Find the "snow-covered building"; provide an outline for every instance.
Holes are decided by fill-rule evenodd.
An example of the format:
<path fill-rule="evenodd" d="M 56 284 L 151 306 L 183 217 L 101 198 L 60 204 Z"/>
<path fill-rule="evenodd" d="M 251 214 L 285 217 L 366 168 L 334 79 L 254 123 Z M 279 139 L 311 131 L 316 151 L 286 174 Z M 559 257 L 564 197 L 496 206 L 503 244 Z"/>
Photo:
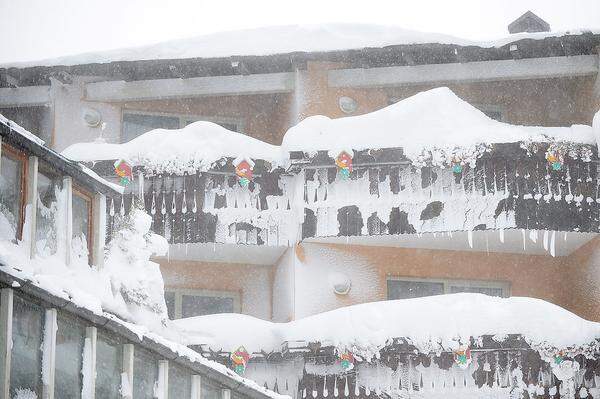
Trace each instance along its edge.
<path fill-rule="evenodd" d="M 164 239 L 148 231 L 150 224 L 148 215 L 133 212 L 105 249 L 106 215 L 106 197 L 121 196 L 122 188 L 106 181 L 84 166 L 67 159 L 45 146 L 39 138 L 0 115 L 0 397 L 8 399 L 65 398 L 116 398 L 228 399 L 232 398 L 277 399 L 283 397 L 239 376 L 223 365 L 210 361 L 175 341 L 176 335 L 165 332 L 169 327 L 164 300 L 162 279 L 157 265 L 147 260 L 149 255 L 165 245 Z"/>

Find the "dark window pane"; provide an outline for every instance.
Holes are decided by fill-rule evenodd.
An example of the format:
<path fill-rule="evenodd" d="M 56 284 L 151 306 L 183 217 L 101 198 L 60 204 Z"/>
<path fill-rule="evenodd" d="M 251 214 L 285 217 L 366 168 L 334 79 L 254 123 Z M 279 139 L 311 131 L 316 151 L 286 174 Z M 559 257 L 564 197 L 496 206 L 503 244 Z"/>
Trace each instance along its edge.
<path fill-rule="evenodd" d="M 43 321 L 43 309 L 16 296 L 14 298 L 13 315 L 12 338 L 13 342 L 10 381 L 10 387 L 11 397 L 16 396 L 18 390 L 29 390 L 41 397 L 41 358 L 42 354 L 41 350 Z"/>
<path fill-rule="evenodd" d="M 502 119 L 502 114 L 500 111 L 488 110 L 483 110 L 482 112 L 490 118 L 496 120 L 501 121 Z"/>
<path fill-rule="evenodd" d="M 134 360 L 133 397 L 141 399 L 152 399 L 155 381 L 157 381 L 158 375 L 158 360 L 142 349 L 135 348 L 134 353 Z"/>
<path fill-rule="evenodd" d="M 223 297 L 197 296 L 191 295 L 182 295 L 182 317 L 189 317 L 220 313 L 234 313 L 234 303 L 233 298 Z"/>
<path fill-rule="evenodd" d="M 20 211 L 22 191 L 22 177 L 23 161 L 9 156 L 7 152 L 3 147 L 0 163 L 0 239 L 9 240 L 16 238 L 20 221 Z"/>
<path fill-rule="evenodd" d="M 175 317 L 175 293 L 173 292 L 165 292 L 164 297 L 165 295 L 165 300 L 168 313 L 169 319 L 174 319 Z"/>
<path fill-rule="evenodd" d="M 443 283 L 433 282 L 403 281 L 401 280 L 388 280 L 388 299 L 402 299 L 422 297 L 443 294 L 444 292 L 444 288 Z"/>
<path fill-rule="evenodd" d="M 121 346 L 116 342 L 98 334 L 97 342 L 96 365 L 96 386 L 95 391 L 96 395 L 96 399 L 120 399 L 120 393 L 122 361 L 122 355 Z"/>
<path fill-rule="evenodd" d="M 240 131 L 238 126 L 236 123 L 230 122 L 214 122 L 217 124 L 231 131 L 238 132 Z M 199 120 L 186 120 L 185 123 L 186 126 Z"/>
<path fill-rule="evenodd" d="M 42 165 L 40 165 L 40 171 L 38 175 L 37 192 L 38 196 L 36 218 L 36 249 L 38 254 L 49 255 L 56 253 L 57 249 L 57 222 L 58 202 L 57 198 L 61 196 L 60 188 L 61 184 L 60 177 L 44 171 Z"/>
<path fill-rule="evenodd" d="M 59 317 L 57 321 L 58 328 L 56 341 L 55 397 L 63 399 L 79 399 L 81 396 L 82 374 L 81 376 L 83 350 L 85 339 L 85 326 L 69 318 Z"/>
<path fill-rule="evenodd" d="M 450 293 L 479 293 L 491 296 L 496 296 L 501 297 L 503 296 L 503 292 L 502 288 L 489 287 L 463 286 L 450 286 Z"/>
<path fill-rule="evenodd" d="M 170 363 L 169 365 L 168 388 L 168 398 L 186 399 L 191 397 L 191 373 L 180 367 Z"/>
<path fill-rule="evenodd" d="M 179 118 L 177 117 L 156 115 L 132 114 L 123 114 L 122 135 L 122 142 L 127 142 L 140 135 L 151 130 L 159 128 L 170 129 L 179 129 Z"/>
<path fill-rule="evenodd" d="M 91 204 L 88 199 L 74 192 L 73 191 L 72 202 L 72 246 L 74 254 L 79 257 L 87 260 L 89 252 L 88 244 L 90 228 L 90 210 Z"/>
<path fill-rule="evenodd" d="M 221 390 L 216 387 L 213 385 L 206 383 L 202 382 L 201 395 L 201 399 L 221 399 Z"/>

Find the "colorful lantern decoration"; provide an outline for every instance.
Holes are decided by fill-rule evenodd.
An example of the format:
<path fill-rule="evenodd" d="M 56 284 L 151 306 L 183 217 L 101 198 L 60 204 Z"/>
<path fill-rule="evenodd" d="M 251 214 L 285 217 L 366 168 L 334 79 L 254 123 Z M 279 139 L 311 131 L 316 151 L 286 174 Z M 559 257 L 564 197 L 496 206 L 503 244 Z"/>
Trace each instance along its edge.
<path fill-rule="evenodd" d="M 468 346 L 464 346 L 454 351 L 454 360 L 457 365 L 461 368 L 466 369 L 470 364 L 472 360 L 470 348 Z"/>
<path fill-rule="evenodd" d="M 239 375 L 243 375 L 245 371 L 246 366 L 250 358 L 249 354 L 243 346 L 241 346 L 231 354 L 231 358 L 233 365 L 233 370 Z"/>
<path fill-rule="evenodd" d="M 341 176 L 345 179 L 349 178 L 350 174 L 352 171 L 352 156 L 345 151 L 342 151 L 337 157 L 335 161 Z"/>
<path fill-rule="evenodd" d="M 550 164 L 553 170 L 557 171 L 562 169 L 562 164 L 563 166 L 564 159 L 561 153 L 557 150 L 552 151 L 549 149 L 546 153 L 546 158 Z"/>
<path fill-rule="evenodd" d="M 462 172 L 463 168 L 463 164 L 460 158 L 461 157 L 455 156 L 452 158 L 451 165 L 453 173 L 458 174 L 459 174 Z"/>
<path fill-rule="evenodd" d="M 128 163 L 128 162 L 122 159 L 120 159 L 114 162 L 115 173 L 120 177 L 120 185 L 126 186 L 130 184 L 133 179 L 132 171 L 132 167 Z"/>
<path fill-rule="evenodd" d="M 556 354 L 555 354 L 553 358 L 556 365 L 560 365 L 564 360 L 564 355 L 563 351 L 560 351 Z"/>
<path fill-rule="evenodd" d="M 349 352 L 345 352 L 339 355 L 340 363 L 343 369 L 346 371 L 352 370 L 354 367 L 354 359 L 353 355 Z"/>
<path fill-rule="evenodd" d="M 253 173 L 254 163 L 250 160 L 242 159 L 234 161 L 235 171 L 238 178 L 238 182 L 242 187 L 246 187 L 252 181 L 253 177 Z"/>

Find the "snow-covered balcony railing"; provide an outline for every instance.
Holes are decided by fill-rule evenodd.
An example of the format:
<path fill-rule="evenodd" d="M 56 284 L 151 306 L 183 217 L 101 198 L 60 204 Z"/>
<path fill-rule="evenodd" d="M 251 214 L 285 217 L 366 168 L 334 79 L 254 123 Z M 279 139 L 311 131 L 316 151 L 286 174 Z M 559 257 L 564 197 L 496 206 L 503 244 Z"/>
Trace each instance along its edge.
<path fill-rule="evenodd" d="M 544 301 L 528 298 L 496 298 L 478 294 L 455 294 L 406 300 L 376 302 L 342 308 L 287 323 L 272 323 L 240 315 L 212 315 L 179 320 L 174 323 L 186 334 L 189 345 L 206 356 L 233 368 L 238 364 L 235 359 L 245 353 L 248 359 L 242 370 L 245 376 L 270 389 L 298 398 L 408 398 L 413 397 L 466 398 L 600 398 L 600 324 L 584 320 L 565 310 Z M 249 337 L 247 330 L 256 333 Z"/>

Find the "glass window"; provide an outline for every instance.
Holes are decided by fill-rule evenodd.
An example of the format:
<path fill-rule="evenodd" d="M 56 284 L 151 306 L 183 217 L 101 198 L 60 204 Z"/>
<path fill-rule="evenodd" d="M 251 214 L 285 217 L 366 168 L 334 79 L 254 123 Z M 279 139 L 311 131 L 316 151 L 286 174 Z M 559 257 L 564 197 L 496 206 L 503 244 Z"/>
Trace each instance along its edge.
<path fill-rule="evenodd" d="M 23 180 L 24 158 L 15 151 L 3 145 L 0 162 L 0 239 L 7 240 L 15 239 L 20 232 L 19 229 L 21 222 L 21 208 L 23 204 Z"/>
<path fill-rule="evenodd" d="M 444 284 L 441 282 L 413 281 L 394 280 L 388 280 L 388 299 L 400 299 L 415 298 L 434 295 L 439 295 L 444 293 Z"/>
<path fill-rule="evenodd" d="M 500 297 L 504 296 L 503 288 L 497 287 L 489 287 L 467 286 L 454 286 L 454 285 L 450 287 L 450 293 L 479 293 L 491 296 L 496 296 Z"/>
<path fill-rule="evenodd" d="M 134 362 L 133 385 L 133 397 L 137 399 L 152 399 L 154 396 L 154 385 L 158 378 L 158 361 L 146 351 L 137 347 L 134 349 Z"/>
<path fill-rule="evenodd" d="M 122 134 L 122 142 L 127 142 L 140 135 L 151 130 L 159 128 L 170 129 L 178 129 L 180 126 L 180 121 L 179 117 L 158 115 L 139 114 L 131 113 L 123 113 Z"/>
<path fill-rule="evenodd" d="M 49 168 L 40 163 L 39 167 L 37 187 L 37 198 L 36 229 L 36 249 L 38 254 L 43 255 L 48 255 L 55 254 L 57 250 L 57 233 L 58 229 L 57 224 L 63 221 L 56 219 L 59 211 L 58 200 L 61 196 L 61 178 L 56 174 L 51 172 Z"/>
<path fill-rule="evenodd" d="M 176 318 L 175 313 L 175 293 L 173 292 L 165 292 L 165 300 L 169 318 L 172 319 Z"/>
<path fill-rule="evenodd" d="M 169 363 L 168 391 L 168 398 L 186 399 L 191 397 L 191 373 L 183 368 L 173 364 L 174 363 Z"/>
<path fill-rule="evenodd" d="M 41 397 L 41 361 L 42 353 L 41 349 L 42 341 L 43 315 L 43 309 L 36 305 L 28 302 L 16 296 L 14 297 L 13 312 L 12 341 L 13 339 L 11 368 L 10 375 L 10 389 L 11 397 L 17 396 L 17 392 L 26 393 L 35 393 L 37 397 Z"/>
<path fill-rule="evenodd" d="M 221 389 L 218 388 L 213 385 L 206 383 L 202 382 L 201 395 L 201 399 L 221 399 Z"/>
<path fill-rule="evenodd" d="M 91 222 L 90 218 L 91 214 L 91 199 L 87 196 L 79 192 L 74 189 L 72 199 L 72 248 L 73 252 L 76 256 L 87 260 L 90 254 L 91 232 Z"/>
<path fill-rule="evenodd" d="M 58 327 L 56 339 L 56 355 L 55 378 L 55 397 L 63 399 L 79 399 L 81 396 L 82 382 L 82 357 L 85 339 L 85 326 L 77 322 L 73 319 L 59 315 L 57 322 Z"/>
<path fill-rule="evenodd" d="M 103 335 L 98 334 L 97 342 L 96 365 L 96 376 L 95 399 L 120 399 L 120 392 L 122 365 L 122 348 L 119 343 Z"/>
<path fill-rule="evenodd" d="M 181 313 L 182 317 L 189 317 L 220 313 L 234 313 L 234 299 L 230 297 L 196 296 L 198 295 L 182 295 L 181 305 L 182 309 Z"/>

